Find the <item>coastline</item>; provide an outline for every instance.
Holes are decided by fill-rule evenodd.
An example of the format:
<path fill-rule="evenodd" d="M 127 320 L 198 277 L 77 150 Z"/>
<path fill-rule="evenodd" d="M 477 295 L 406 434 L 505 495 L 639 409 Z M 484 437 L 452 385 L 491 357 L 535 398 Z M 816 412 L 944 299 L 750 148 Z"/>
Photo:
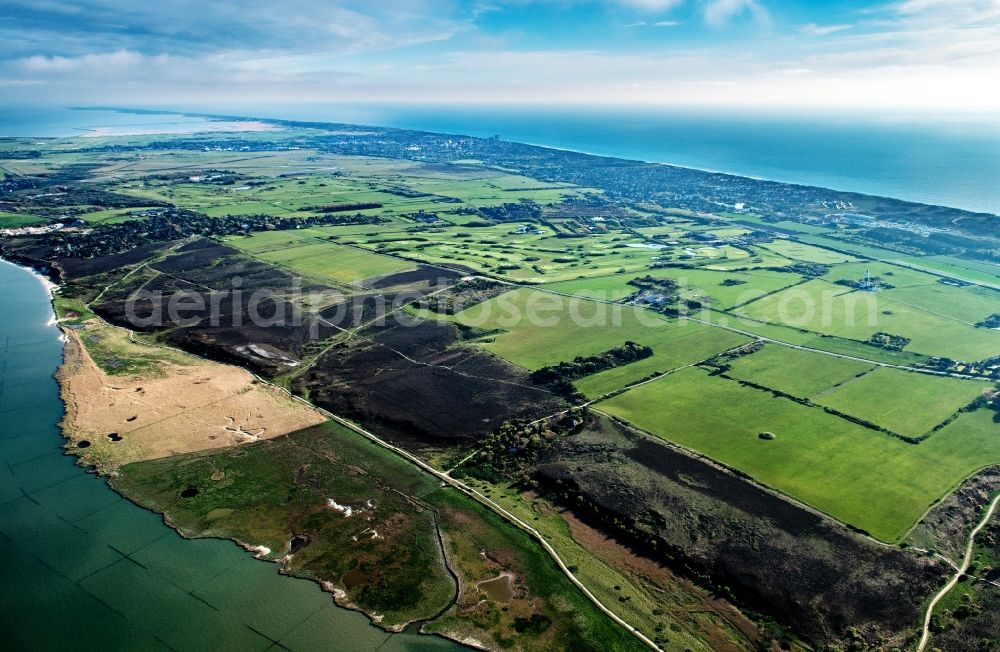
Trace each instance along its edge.
<path fill-rule="evenodd" d="M 346 608 L 355 610 L 365 614 L 372 622 L 372 624 L 377 624 L 383 629 L 394 632 L 401 631 L 407 628 L 408 624 L 398 625 L 388 628 L 382 627 L 377 615 L 369 614 L 360 609 L 355 608 L 353 604 L 350 604 L 345 593 L 332 584 L 330 584 L 331 591 L 334 595 L 334 599 L 337 604 Z M 257 552 L 255 556 L 259 559 L 266 558 L 270 561 L 277 561 L 279 564 L 279 571 L 284 572 L 281 568 L 283 559 L 287 559 L 287 556 L 277 560 L 270 559 L 271 554 L 271 550 L 267 549 L 263 549 L 259 546 L 257 547 L 241 542 L 237 538 L 227 539 L 237 543 L 251 552 Z M 59 289 L 58 285 L 48 281 L 51 287 L 46 286 L 49 296 L 50 303 L 52 303 L 54 308 L 57 303 L 64 314 L 73 314 L 66 312 L 64 302 L 56 298 Z M 205 536 L 207 537 L 187 537 L 178 527 L 174 526 L 170 519 L 169 514 L 164 512 L 163 515 L 164 522 L 169 526 L 178 531 L 185 538 L 218 538 L 222 539 L 226 537 Z M 59 326 L 60 331 L 63 333 L 64 337 L 71 334 L 75 335 L 68 325 L 63 325 L 59 324 L 57 319 L 55 323 Z M 42 277 L 43 284 L 47 281 L 42 271 L 30 268 L 24 268 L 31 272 L 38 277 Z M 311 578 L 306 578 L 319 582 L 325 591 L 328 587 L 321 581 Z M 116 487 L 112 487 L 118 493 L 128 498 L 128 496 Z M 64 364 L 66 363 L 67 349 L 64 345 L 63 351 L 64 357 Z M 55 275 L 60 271 L 58 265 L 52 271 Z M 344 599 L 346 604 L 341 604 L 340 599 Z M 177 511 L 172 512 L 176 515 L 182 513 Z M 268 543 L 269 546 L 275 547 L 273 543 Z M 60 380 L 60 387 L 63 387 L 63 383 Z M 341 595 L 336 594 L 339 590 Z M 293 577 L 300 577 L 292 574 Z M 67 291 L 69 291 L 69 286 L 67 286 Z M 135 502 L 130 497 L 130 501 Z M 70 268 L 67 262 L 67 268 Z M 282 549 L 278 546 L 279 551 Z M 156 344 L 152 346 L 160 346 Z M 134 503 L 138 505 L 141 503 Z M 63 435 L 66 436 L 64 431 Z"/>
<path fill-rule="evenodd" d="M 53 315 L 47 325 L 56 327 L 62 344 L 61 351 L 62 361 L 52 376 L 59 386 L 59 399 L 63 406 L 63 416 L 58 425 L 63 455 L 75 458 L 74 463 L 82 472 L 103 477 L 110 489 L 133 505 L 161 517 L 163 523 L 182 538 L 191 541 L 200 539 L 224 541 L 235 544 L 252 555 L 255 560 L 277 565 L 278 574 L 294 579 L 309 581 L 319 586 L 323 592 L 329 594 L 336 607 L 363 614 L 371 626 L 390 634 L 399 634 L 409 629 L 415 624 L 421 624 L 433 619 L 421 618 L 395 625 L 385 625 L 378 614 L 366 611 L 350 600 L 345 590 L 330 580 L 288 572 L 287 564 L 290 557 L 287 553 L 278 558 L 272 558 L 273 551 L 263 546 L 243 541 L 236 537 L 201 535 L 192 534 L 174 522 L 169 513 L 146 504 L 137 497 L 124 490 L 115 482 L 117 471 L 105 472 L 96 466 L 88 464 L 84 461 L 81 449 L 71 449 L 73 441 L 67 431 L 67 420 L 72 414 L 72 397 L 68 396 L 67 381 L 68 369 L 86 355 L 69 347 L 71 335 L 58 319 L 55 307 L 55 297 L 59 287 L 50 277 L 41 270 L 0 257 L 0 263 L 16 266 L 30 273 L 45 289 Z M 453 636 L 440 632 L 422 632 L 422 626 L 415 629 L 417 636 L 440 638 L 470 650 L 491 650 L 478 641 L 469 637 Z M 319 414 L 319 409 L 308 403 L 310 408 Z M 241 371 L 247 371 L 240 367 L 235 367 Z M 181 351 L 185 355 L 192 355 Z"/>
<path fill-rule="evenodd" d="M 161 517 L 164 524 L 186 541 L 207 540 L 223 541 L 234 544 L 252 555 L 253 560 L 275 565 L 279 574 L 300 581 L 307 581 L 319 586 L 322 592 L 329 595 L 336 607 L 361 614 L 366 618 L 371 626 L 391 635 L 403 633 L 414 624 L 428 622 L 423 617 L 398 625 L 390 626 L 383 624 L 379 615 L 365 611 L 348 599 L 345 590 L 337 586 L 333 582 L 316 577 L 296 574 L 288 571 L 286 565 L 289 555 L 270 560 L 266 555 L 274 551 L 264 548 L 268 553 L 262 553 L 261 546 L 256 546 L 233 537 L 191 534 L 173 521 L 167 512 L 162 512 L 141 502 L 133 496 L 122 490 L 115 484 L 113 476 L 107 476 L 107 483 L 109 487 L 136 507 Z M 474 639 L 454 637 L 438 632 L 423 632 L 421 627 L 415 631 L 421 637 L 441 638 L 467 649 L 488 652 L 492 650 Z M 68 451 L 66 455 L 74 455 Z"/>
<path fill-rule="evenodd" d="M 786 180 L 701 165 L 692 165 L 648 158 L 640 155 L 603 154 L 577 146 L 562 146 L 536 142 L 531 139 L 504 139 L 505 142 L 565 153 L 579 154 L 599 158 L 667 167 L 685 171 L 792 187 L 854 195 L 871 199 L 896 201 L 926 207 L 938 207 L 974 215 L 987 215 L 1000 217 L 1000 205 L 991 212 L 985 210 L 961 207 L 918 199 L 910 199 L 889 194 L 792 180 Z M 146 115 L 151 114 L 172 115 L 220 121 L 255 121 L 274 125 L 279 128 L 304 128 L 327 129 L 344 127 L 430 134 L 479 139 L 484 138 L 455 130 L 443 130 L 400 127 L 381 124 L 369 124 L 323 120 L 288 119 L 188 111 L 137 109 L 125 107 L 74 107 L 75 110 L 104 110 L 130 114 Z"/>
<path fill-rule="evenodd" d="M 269 559 L 270 550 L 261 551 L 260 547 L 233 537 L 193 536 L 175 523 L 167 512 L 162 512 L 142 503 L 135 497 L 124 491 L 114 482 L 116 473 L 103 474 L 109 487 L 132 504 L 144 510 L 161 516 L 164 524 L 186 540 L 209 539 L 231 542 L 249 552 L 258 553 L 252 556 L 257 560 L 278 565 L 279 574 L 300 580 L 312 581 L 329 594 L 337 607 L 363 614 L 372 626 L 392 634 L 400 633 L 417 620 L 397 626 L 386 626 L 381 623 L 377 614 L 368 613 L 346 598 L 346 592 L 329 581 L 314 577 L 308 577 L 287 572 L 282 562 L 287 558 Z M 46 291 L 53 316 L 47 325 L 56 326 L 62 346 L 62 361 L 52 376 L 59 384 L 59 398 L 63 405 L 63 417 L 58 426 L 64 455 L 76 458 L 75 462 L 82 472 L 101 475 L 96 468 L 84 464 L 79 451 L 68 450 L 72 440 L 65 431 L 65 421 L 72 410 L 67 402 L 65 377 L 68 366 L 74 363 L 73 353 L 67 345 L 69 338 L 64 326 L 59 323 L 55 309 L 55 296 L 59 287 L 45 272 L 37 268 L 0 257 L 0 264 L 14 265 L 30 273 Z M 484 650 L 489 648 L 471 645 L 467 642 L 441 634 L 417 632 L 422 636 L 431 636 L 443 638 L 471 649 Z"/>
<path fill-rule="evenodd" d="M 117 127 L 113 126 L 88 128 L 81 133 L 73 136 L 83 138 L 97 138 L 154 135 L 190 135 L 216 132 L 225 133 L 258 132 L 273 131 L 274 127 L 258 120 L 236 121 L 213 121 L 206 125 L 196 124 L 187 125 L 181 124 L 173 125 L 173 128 L 152 128 L 139 125 L 124 127 Z"/>

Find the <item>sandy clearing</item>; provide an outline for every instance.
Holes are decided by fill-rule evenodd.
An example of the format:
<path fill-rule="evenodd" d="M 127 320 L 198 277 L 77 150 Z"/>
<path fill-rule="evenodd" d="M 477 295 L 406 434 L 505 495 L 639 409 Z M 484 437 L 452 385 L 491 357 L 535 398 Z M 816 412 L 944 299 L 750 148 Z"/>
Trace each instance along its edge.
<path fill-rule="evenodd" d="M 278 436 L 325 421 L 322 415 L 307 406 L 292 400 L 276 389 L 255 382 L 251 374 L 240 368 L 167 352 L 152 370 L 138 375 L 107 375 L 95 362 L 81 341 L 81 330 L 67 330 L 64 362 L 57 375 L 67 410 L 61 428 L 73 447 L 88 462 L 108 469 L 129 462 L 234 445 Z M 125 344 L 147 357 L 157 349 L 139 344 Z M 83 439 L 91 445 L 81 450 L 75 446 Z M 87 326 L 82 332 L 87 333 L 101 327 Z M 121 441 L 111 441 L 113 433 Z"/>
<path fill-rule="evenodd" d="M 277 127 L 271 124 L 258 121 L 210 121 L 195 123 L 169 123 L 142 125 L 99 127 L 94 128 L 80 134 L 81 138 L 94 138 L 168 134 L 175 135 L 220 132 L 230 133 L 245 132 L 258 132 L 275 130 Z"/>

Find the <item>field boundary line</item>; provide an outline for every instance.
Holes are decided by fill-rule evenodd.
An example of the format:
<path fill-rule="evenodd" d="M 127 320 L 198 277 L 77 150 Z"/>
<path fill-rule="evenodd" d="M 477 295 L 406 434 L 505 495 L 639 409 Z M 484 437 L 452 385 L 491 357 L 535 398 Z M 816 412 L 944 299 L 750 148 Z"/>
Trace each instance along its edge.
<path fill-rule="evenodd" d="M 874 365 L 930 375 L 982 381 L 988 380 L 980 377 L 953 372 L 945 372 L 925 368 L 894 364 L 841 353 L 794 344 L 729 326 L 691 316 L 680 316 L 675 318 L 691 321 L 741 334 L 752 338 L 795 349 Z M 558 296 L 581 299 L 609 305 L 624 305 L 617 301 L 582 296 L 550 289 L 537 284 L 523 283 L 479 273 L 475 273 L 471 278 L 482 278 L 498 282 L 516 288 L 526 288 Z M 392 253 L 375 252 L 359 245 L 351 243 L 337 243 L 342 245 L 356 248 L 368 252 L 388 256 L 434 268 L 453 272 L 458 271 L 443 265 L 426 262 Z M 663 317 L 667 324 L 669 318 Z"/>
<path fill-rule="evenodd" d="M 884 548 L 899 549 L 898 543 L 892 543 L 880 540 L 872 535 L 859 529 L 832 515 L 793 496 L 760 481 L 734 467 L 701 452 L 696 449 L 692 449 L 652 433 L 622 418 L 591 405 L 591 409 L 660 443 L 691 458 L 707 463 L 772 495 L 814 514 L 828 519 L 843 527 L 852 533 Z"/>
<path fill-rule="evenodd" d="M 912 533 L 926 518 L 932 510 L 953 494 L 968 481 L 986 470 L 994 468 L 1000 469 L 1000 464 L 996 463 L 990 463 L 979 467 L 971 472 L 956 483 L 944 494 L 938 499 L 933 502 L 921 516 L 919 520 L 910 527 L 901 539 L 901 541 L 909 537 Z"/>

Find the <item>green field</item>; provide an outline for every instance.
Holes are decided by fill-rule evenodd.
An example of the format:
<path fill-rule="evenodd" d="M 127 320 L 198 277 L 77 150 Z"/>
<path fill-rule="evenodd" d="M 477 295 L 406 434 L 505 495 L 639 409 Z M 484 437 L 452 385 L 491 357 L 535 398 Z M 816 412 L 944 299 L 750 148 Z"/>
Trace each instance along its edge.
<path fill-rule="evenodd" d="M 693 367 L 600 402 L 597 407 L 672 442 L 694 449 L 885 541 L 896 542 L 919 520 L 928 507 L 978 468 L 1000 462 L 1000 437 L 993 419 L 994 412 L 983 409 L 962 416 L 920 444 L 913 444 L 863 427 L 822 411 L 711 375 Z M 757 437 L 764 430 L 777 436 L 770 442 Z"/>
<path fill-rule="evenodd" d="M 651 357 L 626 365 L 617 367 L 582 378 L 574 383 L 578 390 L 588 398 L 593 399 L 644 379 L 655 373 L 663 373 L 679 367 L 701 361 L 721 352 L 747 343 L 749 339 L 744 336 L 724 330 L 692 323 L 686 330 L 682 329 L 670 331 L 671 337 L 665 338 L 650 345 L 654 353 Z"/>
<path fill-rule="evenodd" d="M 727 375 L 781 391 L 798 397 L 807 398 L 853 379 L 860 374 L 870 371 L 874 366 L 866 363 L 813 353 L 773 344 L 768 344 L 758 351 L 731 361 Z"/>
<path fill-rule="evenodd" d="M 749 316 L 819 333 L 863 341 L 880 331 L 909 338 L 908 351 L 969 361 L 988 358 L 1000 351 L 1000 332 L 977 328 L 952 317 L 902 303 L 891 298 L 891 290 L 875 293 L 858 291 L 820 279 L 816 279 L 746 305 L 739 310 Z M 904 282 L 914 279 L 911 272 L 892 277 L 894 285 L 898 278 Z M 844 271 L 855 274 L 858 269 L 839 270 L 838 278 L 844 278 Z"/>
<path fill-rule="evenodd" d="M 968 324 L 973 325 L 1000 311 L 1000 291 L 975 286 L 955 287 L 939 283 L 930 285 L 889 289 L 879 294 L 883 297 L 897 303 L 919 309 L 934 312 Z"/>
<path fill-rule="evenodd" d="M 936 271 L 943 274 L 972 282 L 981 282 L 996 286 L 1000 285 L 1000 266 L 988 262 L 968 260 L 951 256 L 924 256 L 920 257 L 904 258 L 904 262 Z"/>
<path fill-rule="evenodd" d="M 838 252 L 791 240 L 777 240 L 762 247 L 766 249 L 791 259 L 806 262 L 812 262 L 824 264 L 831 264 L 855 262 L 858 258 Z"/>
<path fill-rule="evenodd" d="M 977 381 L 927 375 L 888 368 L 878 368 L 853 382 L 849 382 L 831 392 L 816 399 L 818 403 L 861 418 L 907 436 L 920 437 L 983 393 L 991 384 Z"/>
<path fill-rule="evenodd" d="M 387 234 L 379 238 L 361 234 L 340 238 L 365 247 L 405 256 L 411 259 L 434 264 L 458 264 L 485 273 L 520 281 L 541 282 L 605 276 L 624 271 L 645 272 L 658 253 L 654 249 L 626 246 L 639 243 L 634 238 L 617 234 L 595 234 L 586 240 L 586 244 L 566 244 L 574 242 L 556 236 L 550 227 L 533 224 L 528 232 L 522 232 L 522 223 L 507 223 L 490 226 L 440 226 L 416 232 Z M 449 221 L 460 222 L 457 217 L 447 216 Z"/>
<path fill-rule="evenodd" d="M 27 226 L 31 226 L 48 222 L 47 219 L 28 214 L 0 211 L 0 229 L 17 228 Z"/>
<path fill-rule="evenodd" d="M 728 272 L 697 268 L 688 269 L 668 268 L 645 271 L 641 274 L 634 273 L 620 274 L 598 278 L 574 280 L 545 285 L 549 289 L 575 295 L 615 301 L 635 292 L 637 288 L 628 284 L 630 280 L 647 274 L 656 278 L 671 278 L 677 282 L 680 295 L 685 298 L 708 300 L 715 309 L 728 309 L 740 304 L 747 303 L 764 295 L 798 283 L 802 279 L 799 275 L 792 273 L 761 270 L 742 272 Z"/>
<path fill-rule="evenodd" d="M 414 269 L 415 265 L 406 261 L 356 248 L 299 236 L 290 236 L 283 232 L 267 232 L 247 237 L 236 237 L 227 239 L 228 243 L 249 253 L 260 260 L 276 264 L 303 275 L 347 283 L 358 283 L 365 279 L 407 270 Z"/>
<path fill-rule="evenodd" d="M 831 282 L 841 279 L 858 280 L 862 278 L 867 270 L 874 277 L 879 277 L 885 283 L 897 288 L 920 286 L 930 286 L 937 283 L 939 277 L 916 270 L 909 269 L 886 263 L 876 262 L 858 262 L 860 263 L 838 265 L 832 266 L 822 278 Z"/>
<path fill-rule="evenodd" d="M 459 323 L 489 331 L 502 330 L 483 345 L 491 351 L 513 363 L 531 370 L 582 356 L 594 355 L 631 341 L 653 347 L 654 356 L 598 374 L 579 382 L 580 390 L 589 395 L 598 395 L 638 380 L 656 371 L 663 371 L 704 358 L 747 341 L 743 336 L 684 320 L 671 320 L 646 310 L 619 304 L 606 304 L 575 297 L 565 297 L 528 289 L 517 289 L 458 313 L 453 319 Z"/>

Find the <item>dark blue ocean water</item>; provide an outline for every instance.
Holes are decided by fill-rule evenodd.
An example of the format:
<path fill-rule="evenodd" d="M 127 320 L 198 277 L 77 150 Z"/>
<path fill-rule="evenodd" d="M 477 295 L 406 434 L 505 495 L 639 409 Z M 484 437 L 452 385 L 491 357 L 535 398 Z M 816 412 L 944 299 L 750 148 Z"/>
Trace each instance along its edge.
<path fill-rule="evenodd" d="M 1000 214 L 1000 115 L 991 118 L 921 117 L 885 115 L 800 115 L 642 108 L 636 109 L 533 107 L 463 107 L 459 106 L 338 105 L 192 106 L 171 108 L 261 117 L 344 122 L 408 128 L 480 136 L 500 135 L 504 139 L 614 156 L 660 162 L 749 176 L 880 195 Z M 83 112 L 60 109 L 26 110 L 0 106 L 0 135 L 68 136 L 79 132 L 79 127 L 148 123 L 170 118 L 102 112 Z"/>

